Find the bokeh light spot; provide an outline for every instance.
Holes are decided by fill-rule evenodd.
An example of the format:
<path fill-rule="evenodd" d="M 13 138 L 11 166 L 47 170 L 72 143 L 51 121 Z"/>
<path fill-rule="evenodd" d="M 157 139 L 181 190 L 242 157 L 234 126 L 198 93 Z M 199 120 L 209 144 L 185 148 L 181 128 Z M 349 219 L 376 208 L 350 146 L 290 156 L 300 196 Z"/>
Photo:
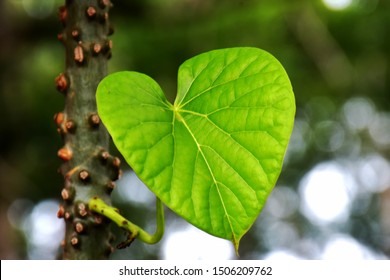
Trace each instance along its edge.
<path fill-rule="evenodd" d="M 267 200 L 265 209 L 273 216 L 280 219 L 287 218 L 293 215 L 298 209 L 299 202 L 299 198 L 297 194 L 293 189 L 287 187 L 281 186 L 277 186 L 271 193 Z"/>
<path fill-rule="evenodd" d="M 351 175 L 343 168 L 338 164 L 334 162 L 328 162 L 326 163 L 322 163 L 316 166 L 304 177 L 300 183 L 299 190 L 302 197 L 302 205 L 301 212 L 315 224 L 343 221 L 348 217 L 350 204 L 353 197 L 353 190 L 356 189 Z"/>
<path fill-rule="evenodd" d="M 117 186 L 114 190 L 112 194 L 115 200 L 118 200 L 124 202 L 131 202 L 132 204 L 145 205 L 154 205 L 155 196 L 145 185 L 138 177 L 133 171 L 128 170 L 124 172 L 122 176 L 117 182 Z"/>
<path fill-rule="evenodd" d="M 360 97 L 350 98 L 342 107 L 343 117 L 345 122 L 348 128 L 353 132 L 362 130 L 367 128 L 373 119 L 376 110 L 373 103 L 368 99 Z"/>
<path fill-rule="evenodd" d="M 229 241 L 212 236 L 190 225 L 187 226 L 168 235 L 162 246 L 163 259 L 168 260 L 226 260 L 234 258 L 234 249 L 232 243 Z"/>
<path fill-rule="evenodd" d="M 315 141 L 317 145 L 319 150 L 330 152 L 335 151 L 342 147 L 345 140 L 345 136 L 346 134 L 344 129 L 338 122 L 332 121 L 322 121 L 317 124 L 314 129 Z"/>
<path fill-rule="evenodd" d="M 374 119 L 369 128 L 369 132 L 374 142 L 378 145 L 382 147 L 388 148 L 390 145 L 390 114 L 388 113 L 380 112 L 382 113 L 377 113 L 374 118 Z"/>
<path fill-rule="evenodd" d="M 333 236 L 329 239 L 325 245 L 322 255 L 322 259 L 327 260 L 343 260 L 345 261 L 358 260 L 377 259 L 382 257 L 377 255 L 366 247 L 350 236 L 346 235 L 338 234 Z"/>
<path fill-rule="evenodd" d="M 27 216 L 23 225 L 23 230 L 26 236 L 29 248 L 28 254 L 29 259 L 55 259 L 60 243 L 64 236 L 64 228 L 65 226 L 63 220 L 58 219 L 55 213 L 57 213 L 59 202 L 51 200 L 44 200 L 36 205 L 33 209 L 31 213 Z"/>
<path fill-rule="evenodd" d="M 378 154 L 372 154 L 363 158 L 357 162 L 356 176 L 361 184 L 363 188 L 362 189 L 370 193 L 377 193 L 385 191 L 390 185 L 390 163 L 385 158 Z"/>
<path fill-rule="evenodd" d="M 352 4 L 353 0 L 323 0 L 323 2 L 327 8 L 334 10 L 342 10 L 347 8 Z"/>
<path fill-rule="evenodd" d="M 302 259 L 302 258 L 296 255 L 295 253 L 288 250 L 273 250 L 265 255 L 265 256 L 262 258 L 266 260 L 277 261 L 294 261 Z"/>

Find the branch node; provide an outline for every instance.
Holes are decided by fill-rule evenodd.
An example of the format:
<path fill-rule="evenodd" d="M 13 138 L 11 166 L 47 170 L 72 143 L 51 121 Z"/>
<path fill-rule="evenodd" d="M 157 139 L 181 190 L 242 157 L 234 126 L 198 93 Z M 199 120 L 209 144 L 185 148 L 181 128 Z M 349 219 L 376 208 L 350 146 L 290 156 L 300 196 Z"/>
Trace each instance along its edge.
<path fill-rule="evenodd" d="M 65 213 L 65 209 L 63 205 L 61 205 L 60 204 L 59 209 L 57 213 L 57 217 L 60 218 L 64 218 Z"/>
<path fill-rule="evenodd" d="M 65 200 L 70 200 L 71 196 L 70 192 L 65 188 L 63 188 L 61 192 L 61 195 L 63 199 L 63 200 L 67 201 Z"/>
<path fill-rule="evenodd" d="M 80 243 L 79 239 L 75 236 L 73 236 L 70 241 L 71 245 L 74 247 L 79 246 L 80 244 Z"/>
<path fill-rule="evenodd" d="M 66 211 L 64 215 L 64 219 L 69 221 L 70 220 L 72 219 L 73 215 L 68 211 Z"/>
<path fill-rule="evenodd" d="M 112 162 L 113 166 L 119 168 L 121 163 L 121 161 L 118 157 L 114 157 Z"/>
<path fill-rule="evenodd" d="M 86 11 L 86 13 L 89 18 L 93 18 L 95 17 L 97 12 L 95 7 L 91 6 L 89 6 Z"/>
<path fill-rule="evenodd" d="M 102 48 L 101 44 L 97 43 L 95 43 L 91 45 L 91 49 L 93 54 L 96 55 L 100 53 L 102 49 Z"/>
<path fill-rule="evenodd" d="M 101 215 L 97 214 L 95 215 L 94 216 L 94 220 L 93 220 L 96 226 L 97 225 L 101 225 L 103 222 L 103 217 Z"/>
<path fill-rule="evenodd" d="M 80 234 L 81 232 L 82 234 L 85 230 L 85 225 L 84 227 L 83 223 L 79 222 L 76 222 L 74 226 L 75 227 L 75 231 Z"/>
<path fill-rule="evenodd" d="M 77 207 L 78 209 L 78 214 L 82 217 L 88 216 L 86 215 L 88 214 L 86 205 L 83 203 L 79 203 Z"/>
<path fill-rule="evenodd" d="M 64 201 L 69 201 L 67 202 L 73 201 L 73 200 L 75 196 L 75 188 L 70 186 L 66 186 L 62 189 L 61 194 L 61 195 Z"/>
<path fill-rule="evenodd" d="M 60 73 L 55 79 L 55 82 L 57 90 L 61 92 L 61 93 L 65 93 L 67 91 L 69 84 L 68 80 L 64 73 Z"/>
<path fill-rule="evenodd" d="M 100 122 L 100 118 L 97 113 L 93 113 L 89 115 L 88 122 L 91 127 L 91 128 L 95 128 L 98 127 L 101 121 Z"/>
<path fill-rule="evenodd" d="M 71 32 L 72 37 L 77 41 L 79 41 L 81 33 L 79 29 L 78 28 L 74 28 Z"/>
<path fill-rule="evenodd" d="M 73 152 L 72 151 L 68 146 L 64 146 L 63 148 L 59 149 L 57 154 L 59 158 L 63 160 L 63 161 L 67 161 L 71 160 L 73 156 Z"/>
<path fill-rule="evenodd" d="M 62 125 L 63 121 L 64 123 L 65 118 L 65 114 L 63 112 L 59 112 L 55 114 L 54 117 L 54 121 L 57 125 L 58 126 Z"/>
<path fill-rule="evenodd" d="M 109 152 L 104 150 L 99 154 L 100 158 L 104 161 L 102 162 L 106 162 L 110 156 Z"/>
<path fill-rule="evenodd" d="M 68 131 L 72 133 L 74 133 L 76 128 L 76 123 L 72 120 L 67 120 L 65 124 L 66 131 Z"/>
<path fill-rule="evenodd" d="M 80 43 L 74 50 L 74 60 L 79 63 L 83 63 L 84 59 L 84 52 L 82 47 Z"/>
<path fill-rule="evenodd" d="M 84 182 L 88 182 L 90 179 L 90 175 L 88 171 L 87 170 L 83 170 L 79 172 L 79 176 L 80 180 Z"/>

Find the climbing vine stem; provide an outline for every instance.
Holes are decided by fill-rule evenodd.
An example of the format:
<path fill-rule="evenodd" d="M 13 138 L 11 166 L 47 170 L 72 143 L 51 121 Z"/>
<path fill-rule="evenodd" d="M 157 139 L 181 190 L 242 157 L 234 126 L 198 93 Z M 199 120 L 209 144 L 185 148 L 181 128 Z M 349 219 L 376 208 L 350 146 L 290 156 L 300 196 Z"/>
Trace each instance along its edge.
<path fill-rule="evenodd" d="M 128 220 L 121 215 L 117 209 L 107 204 L 101 199 L 97 197 L 93 197 L 89 202 L 89 209 L 104 216 L 109 219 L 115 223 L 121 228 L 129 232 L 128 239 L 118 245 L 117 248 L 121 249 L 127 247 L 137 238 L 142 241 L 149 244 L 154 244 L 160 241 L 164 233 L 164 206 L 159 198 L 156 199 L 156 209 L 157 213 L 156 222 L 156 230 L 154 234 L 150 234 L 138 226 Z"/>

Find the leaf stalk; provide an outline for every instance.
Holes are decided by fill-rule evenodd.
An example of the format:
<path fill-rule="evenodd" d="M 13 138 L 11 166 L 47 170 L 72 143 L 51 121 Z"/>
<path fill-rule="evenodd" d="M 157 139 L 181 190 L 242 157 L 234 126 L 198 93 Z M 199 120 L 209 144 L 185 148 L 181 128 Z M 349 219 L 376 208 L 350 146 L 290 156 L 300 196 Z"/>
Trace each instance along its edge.
<path fill-rule="evenodd" d="M 137 225 L 128 220 L 119 213 L 119 210 L 107 204 L 101 199 L 98 197 L 93 197 L 89 202 L 89 208 L 90 210 L 102 215 L 109 219 L 115 223 L 121 228 L 128 232 L 128 238 L 117 246 L 118 249 L 122 249 L 127 247 L 137 238 L 143 242 L 149 244 L 154 244 L 160 241 L 164 233 L 164 226 L 165 222 L 164 211 L 164 207 L 160 199 L 156 197 L 156 230 L 154 234 L 150 234 Z"/>

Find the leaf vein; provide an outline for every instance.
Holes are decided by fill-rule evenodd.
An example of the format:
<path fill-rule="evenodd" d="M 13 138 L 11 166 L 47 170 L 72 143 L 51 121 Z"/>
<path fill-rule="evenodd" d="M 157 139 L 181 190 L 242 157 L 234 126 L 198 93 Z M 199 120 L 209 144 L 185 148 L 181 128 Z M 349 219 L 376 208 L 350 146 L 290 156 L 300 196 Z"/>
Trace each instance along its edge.
<path fill-rule="evenodd" d="M 218 187 L 217 181 L 211 168 L 208 161 L 197 140 L 195 136 L 188 125 L 184 119 L 183 118 L 183 123 L 184 125 L 187 129 L 194 141 L 197 146 L 198 150 L 202 156 L 206 164 L 208 170 L 212 178 L 220 199 L 223 209 L 224 213 L 228 213 L 227 212 L 226 206 L 222 198 L 221 192 L 220 191 Z M 233 226 L 229 218 L 228 217 L 228 221 L 232 234 L 233 232 Z"/>

